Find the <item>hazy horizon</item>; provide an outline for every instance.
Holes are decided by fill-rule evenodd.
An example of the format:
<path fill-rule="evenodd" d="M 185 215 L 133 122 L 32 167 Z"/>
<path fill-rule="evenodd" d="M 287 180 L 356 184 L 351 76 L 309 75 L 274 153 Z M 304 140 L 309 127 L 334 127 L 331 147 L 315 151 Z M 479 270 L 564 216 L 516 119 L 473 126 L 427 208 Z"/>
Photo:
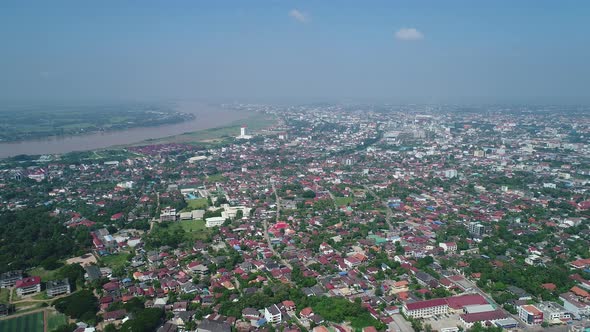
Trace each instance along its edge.
<path fill-rule="evenodd" d="M 103 1 L 94 3 L 74 1 L 3 1 L 0 5 L 0 73 L 0 101 L 157 101 L 196 100 L 208 102 L 255 102 L 304 103 L 319 102 L 451 104 L 590 104 L 590 45 L 589 2 L 577 1 L 384 1 L 177 1 Z"/>

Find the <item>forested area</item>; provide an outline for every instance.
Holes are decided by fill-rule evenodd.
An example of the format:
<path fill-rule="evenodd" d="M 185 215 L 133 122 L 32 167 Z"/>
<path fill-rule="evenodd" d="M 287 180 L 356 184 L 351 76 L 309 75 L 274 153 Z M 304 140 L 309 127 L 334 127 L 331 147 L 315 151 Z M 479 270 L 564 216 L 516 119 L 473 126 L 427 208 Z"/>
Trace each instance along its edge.
<path fill-rule="evenodd" d="M 91 245 L 91 238 L 87 228 L 67 229 L 59 218 L 53 217 L 45 207 L 34 208 L 16 211 L 10 211 L 0 214 L 0 272 L 39 266 L 51 271 L 60 266 L 58 260 L 84 253 L 83 249 Z"/>

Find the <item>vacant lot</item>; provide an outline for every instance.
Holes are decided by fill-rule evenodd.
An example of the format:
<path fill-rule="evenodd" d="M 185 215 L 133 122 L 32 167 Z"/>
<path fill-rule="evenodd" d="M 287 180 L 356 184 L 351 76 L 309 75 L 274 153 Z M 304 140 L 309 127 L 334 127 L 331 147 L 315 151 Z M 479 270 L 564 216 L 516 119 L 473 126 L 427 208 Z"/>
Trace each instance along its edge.
<path fill-rule="evenodd" d="M 38 312 L 31 314 L 17 317 L 5 320 L 0 320 L 0 331 L 5 332 L 20 332 L 24 331 L 31 332 L 44 332 L 44 327 L 43 312 Z"/>
<path fill-rule="evenodd" d="M 122 267 L 125 263 L 129 261 L 128 257 L 129 253 L 122 252 L 122 253 L 105 256 L 101 257 L 100 260 L 105 264 L 111 268 L 114 269 L 120 267 Z"/>
<path fill-rule="evenodd" d="M 335 202 L 336 206 L 341 207 L 339 206 L 347 205 L 353 202 L 353 198 L 351 197 L 335 197 Z"/>
<path fill-rule="evenodd" d="M 47 331 L 51 331 L 62 325 L 66 324 L 67 322 L 67 318 L 65 315 L 58 312 L 48 312 L 47 321 Z"/>
<path fill-rule="evenodd" d="M 192 220 L 188 221 L 181 221 L 178 223 L 187 234 L 188 236 L 195 240 L 200 239 L 205 239 L 209 232 L 205 226 L 205 221 L 199 220 Z"/>

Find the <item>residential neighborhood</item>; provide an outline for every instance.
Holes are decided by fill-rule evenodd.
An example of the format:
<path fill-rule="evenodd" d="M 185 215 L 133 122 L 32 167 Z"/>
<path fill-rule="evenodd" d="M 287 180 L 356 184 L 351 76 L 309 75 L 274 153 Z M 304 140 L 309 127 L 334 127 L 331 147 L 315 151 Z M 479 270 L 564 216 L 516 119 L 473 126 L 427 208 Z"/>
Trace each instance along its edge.
<path fill-rule="evenodd" d="M 41 302 L 67 315 L 77 331 L 315 331 L 403 331 L 587 331 L 590 327 L 590 143 L 590 122 L 587 112 L 549 108 L 537 109 L 522 107 L 455 108 L 450 106 L 274 106 L 235 104 L 234 109 L 256 111 L 274 119 L 274 125 L 252 132 L 243 127 L 224 144 L 156 144 L 74 155 L 48 155 L 40 159 L 7 159 L 0 163 L 0 210 L 7 223 L 1 225 L 2 233 L 12 232 L 15 244 L 3 245 L 0 260 L 0 314 L 8 316 L 40 308 Z M 49 239 L 36 242 L 29 234 Z"/>

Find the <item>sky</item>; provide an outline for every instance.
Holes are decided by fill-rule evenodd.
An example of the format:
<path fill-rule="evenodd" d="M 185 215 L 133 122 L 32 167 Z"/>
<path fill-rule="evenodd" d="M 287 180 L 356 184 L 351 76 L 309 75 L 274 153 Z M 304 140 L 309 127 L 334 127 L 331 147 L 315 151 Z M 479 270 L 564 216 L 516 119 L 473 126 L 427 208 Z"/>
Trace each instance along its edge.
<path fill-rule="evenodd" d="M 193 99 L 246 102 L 359 102 L 436 103 L 590 103 L 590 1 L 498 0 L 364 1 L 330 0 L 290 1 L 286 0 L 138 1 L 54 1 L 1 0 L 0 5 L 0 100 L 146 100 Z"/>

